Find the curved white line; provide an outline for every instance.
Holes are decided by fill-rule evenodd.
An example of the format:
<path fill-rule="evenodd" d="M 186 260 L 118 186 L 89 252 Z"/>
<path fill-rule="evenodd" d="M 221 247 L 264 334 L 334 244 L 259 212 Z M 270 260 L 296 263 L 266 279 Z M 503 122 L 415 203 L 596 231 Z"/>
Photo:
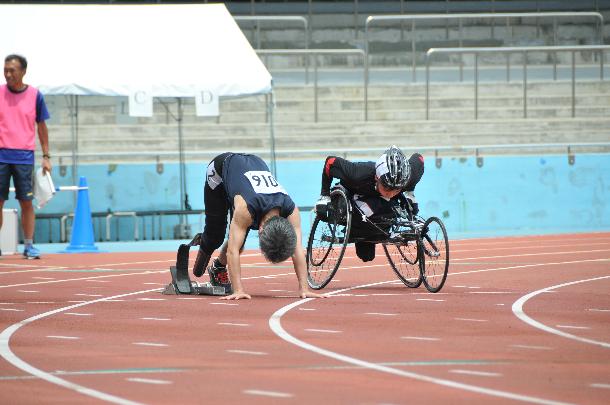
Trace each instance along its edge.
<path fill-rule="evenodd" d="M 281 317 L 290 310 L 314 299 L 306 298 L 295 302 L 279 309 L 269 318 L 269 325 L 272 331 L 279 337 L 287 342 L 320 355 L 325 356 L 346 363 L 373 370 L 413 379 L 417 380 L 483 394 L 515 400 L 534 403 L 552 405 L 563 405 L 568 403 L 544 399 L 497 390 L 465 384 L 449 380 L 442 379 L 397 369 L 369 362 L 351 357 L 315 346 L 298 339 L 284 330 L 281 324 Z M 392 280 L 351 287 L 331 292 L 327 295 L 336 294 L 355 289 L 396 282 Z"/>
<path fill-rule="evenodd" d="M 603 276 L 594 278 L 575 281 L 556 285 L 532 292 L 520 298 L 512 304 L 512 312 L 521 320 L 529 325 L 547 332 L 560 336 L 582 342 L 601 346 L 606 348 L 610 348 L 610 343 L 585 338 L 574 335 L 552 328 L 533 319 L 524 313 L 523 308 L 523 304 L 531 298 L 542 293 L 550 291 L 559 288 L 576 284 L 610 278 L 610 276 Z"/>
<path fill-rule="evenodd" d="M 19 328 L 35 321 L 54 314 L 79 307 L 112 299 L 155 291 L 160 291 L 156 288 L 154 289 L 146 290 L 113 296 L 85 302 L 65 307 L 39 314 L 12 325 L 7 328 L 0 333 L 0 356 L 7 360 L 11 364 L 27 373 L 49 382 L 92 397 L 105 401 L 117 404 L 126 405 L 140 405 L 140 403 L 128 400 L 109 394 L 79 385 L 68 381 L 39 369 L 27 363 L 15 355 L 11 350 L 9 344 L 10 338 Z"/>

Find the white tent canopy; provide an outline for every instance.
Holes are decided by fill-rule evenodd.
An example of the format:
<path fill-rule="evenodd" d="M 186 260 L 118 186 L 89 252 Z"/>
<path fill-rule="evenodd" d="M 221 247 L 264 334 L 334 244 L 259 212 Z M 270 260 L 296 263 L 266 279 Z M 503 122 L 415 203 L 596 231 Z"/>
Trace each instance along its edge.
<path fill-rule="evenodd" d="M 144 90 L 154 97 L 194 97 L 197 91 L 207 90 L 220 97 L 267 93 L 271 91 L 271 76 L 223 4 L 165 5 L 0 5 L 0 55 L 5 56 L 11 53 L 23 54 L 29 61 L 27 82 L 39 88 L 45 94 L 127 96 Z"/>

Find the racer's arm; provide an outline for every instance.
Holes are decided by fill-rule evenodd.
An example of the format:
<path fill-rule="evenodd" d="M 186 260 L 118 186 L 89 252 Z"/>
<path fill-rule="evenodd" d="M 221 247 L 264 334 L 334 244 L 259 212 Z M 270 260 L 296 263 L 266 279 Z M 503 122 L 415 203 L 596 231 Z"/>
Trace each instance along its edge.
<path fill-rule="evenodd" d="M 236 195 L 234 201 L 234 213 L 231 221 L 227 249 L 227 256 L 228 272 L 233 292 L 231 295 L 220 298 L 227 300 L 249 299 L 252 297 L 244 291 L 241 279 L 240 254 L 240 250 L 246 237 L 248 228 L 253 222 L 245 201 L 240 195 Z"/>
<path fill-rule="evenodd" d="M 327 297 L 324 295 L 318 294 L 310 291 L 307 282 L 307 268 L 305 258 L 305 253 L 302 246 L 301 235 L 300 216 L 298 208 L 295 207 L 292 213 L 287 218 L 294 228 L 296 233 L 297 241 L 295 251 L 292 256 L 292 260 L 299 286 L 299 293 L 301 298 L 316 298 Z"/>
<path fill-rule="evenodd" d="M 411 171 L 411 174 L 408 182 L 403 190 L 403 198 L 406 203 L 407 200 L 413 214 L 417 215 L 419 211 L 418 203 L 415 197 L 414 191 L 416 186 L 421 179 L 424 173 L 424 157 L 418 153 L 414 153 L 409 159 L 409 163 Z"/>
<path fill-rule="evenodd" d="M 362 167 L 360 170 L 356 164 L 340 157 L 332 156 L 328 156 L 325 161 L 322 177 L 321 195 L 326 196 L 330 195 L 330 188 L 333 178 L 349 182 L 359 183 L 361 177 L 365 178 L 367 173 L 363 173 Z"/>

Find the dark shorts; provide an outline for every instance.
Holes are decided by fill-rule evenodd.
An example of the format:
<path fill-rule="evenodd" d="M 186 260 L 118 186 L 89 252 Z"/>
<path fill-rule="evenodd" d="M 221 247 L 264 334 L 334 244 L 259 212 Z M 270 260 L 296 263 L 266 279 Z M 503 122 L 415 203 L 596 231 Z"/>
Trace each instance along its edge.
<path fill-rule="evenodd" d="M 33 177 L 34 165 L 26 164 L 18 164 L 0 163 L 0 200 L 7 200 L 8 198 L 11 177 L 12 177 L 16 192 L 16 199 L 21 200 L 33 200 Z"/>

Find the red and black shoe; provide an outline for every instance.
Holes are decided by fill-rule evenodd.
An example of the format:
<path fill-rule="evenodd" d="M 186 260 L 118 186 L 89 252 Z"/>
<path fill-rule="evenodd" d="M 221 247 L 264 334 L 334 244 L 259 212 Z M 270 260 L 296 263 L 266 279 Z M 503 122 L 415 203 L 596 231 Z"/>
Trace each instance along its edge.
<path fill-rule="evenodd" d="M 230 294 L 232 291 L 232 289 L 227 269 L 225 265 L 222 265 L 218 259 L 215 259 L 212 264 L 207 270 L 210 278 L 210 283 L 214 286 L 224 287 L 226 293 Z"/>

